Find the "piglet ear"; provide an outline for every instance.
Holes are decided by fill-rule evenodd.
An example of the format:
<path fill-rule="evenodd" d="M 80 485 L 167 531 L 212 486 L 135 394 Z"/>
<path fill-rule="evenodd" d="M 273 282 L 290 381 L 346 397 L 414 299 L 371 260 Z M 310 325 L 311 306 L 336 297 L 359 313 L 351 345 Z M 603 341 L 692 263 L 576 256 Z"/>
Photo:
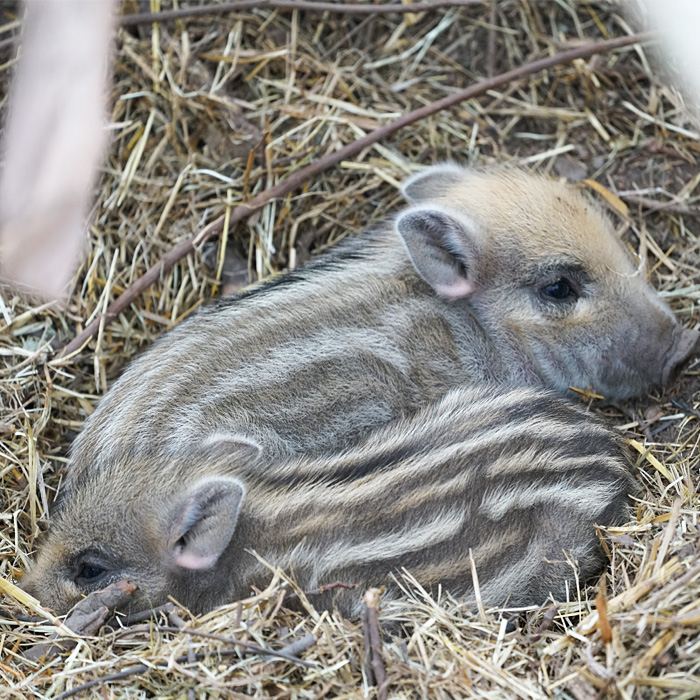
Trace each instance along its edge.
<path fill-rule="evenodd" d="M 169 530 L 169 546 L 175 565 L 187 569 L 207 569 L 213 566 L 229 544 L 235 530 L 246 489 L 241 482 L 236 479 L 228 477 L 207 477 L 196 483 L 181 499 L 174 509 Z"/>
<path fill-rule="evenodd" d="M 452 298 L 467 296 L 475 290 L 474 275 L 476 264 L 475 226 L 440 209 L 419 207 L 406 210 L 396 220 L 396 229 L 406 245 L 411 261 L 422 278 L 440 295 Z"/>
<path fill-rule="evenodd" d="M 444 195 L 447 190 L 463 179 L 468 172 L 467 169 L 454 163 L 447 162 L 423 169 L 406 180 L 401 187 L 401 194 L 411 203 L 418 203 L 435 200 L 439 196 Z"/>
<path fill-rule="evenodd" d="M 230 458 L 235 459 L 237 464 L 252 464 L 258 460 L 262 452 L 262 448 L 259 443 L 249 436 L 221 431 L 213 433 L 205 437 L 201 444 L 201 448 L 209 460 L 226 460 Z"/>

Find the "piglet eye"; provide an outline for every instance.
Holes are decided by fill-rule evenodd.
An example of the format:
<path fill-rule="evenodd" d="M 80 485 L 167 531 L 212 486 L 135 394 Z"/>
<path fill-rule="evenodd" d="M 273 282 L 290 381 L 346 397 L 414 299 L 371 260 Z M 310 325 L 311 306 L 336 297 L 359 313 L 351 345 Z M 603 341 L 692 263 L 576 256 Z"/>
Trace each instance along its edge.
<path fill-rule="evenodd" d="M 79 571 L 77 578 L 83 581 L 94 581 L 103 576 L 107 572 L 104 568 L 94 564 L 84 564 Z"/>
<path fill-rule="evenodd" d="M 574 301 L 578 299 L 578 295 L 569 281 L 564 278 L 561 278 L 555 282 L 542 287 L 540 291 L 543 297 L 548 300 L 557 301 Z"/>

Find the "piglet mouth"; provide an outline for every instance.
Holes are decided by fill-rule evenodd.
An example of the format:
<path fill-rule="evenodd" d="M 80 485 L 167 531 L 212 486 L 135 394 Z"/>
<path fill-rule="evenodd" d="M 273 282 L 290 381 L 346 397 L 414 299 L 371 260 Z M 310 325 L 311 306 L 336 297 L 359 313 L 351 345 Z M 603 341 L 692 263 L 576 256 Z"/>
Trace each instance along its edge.
<path fill-rule="evenodd" d="M 683 329 L 677 341 L 665 359 L 661 378 L 662 386 L 667 386 L 673 382 L 691 357 L 696 349 L 700 338 L 700 332 L 693 330 Z"/>

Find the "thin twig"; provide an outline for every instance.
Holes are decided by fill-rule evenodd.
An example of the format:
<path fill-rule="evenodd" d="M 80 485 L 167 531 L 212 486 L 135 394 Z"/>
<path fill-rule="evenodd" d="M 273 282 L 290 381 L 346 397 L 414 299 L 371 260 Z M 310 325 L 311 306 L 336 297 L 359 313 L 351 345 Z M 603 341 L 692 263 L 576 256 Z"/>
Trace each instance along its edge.
<path fill-rule="evenodd" d="M 341 589 L 347 589 L 351 590 L 356 588 L 357 584 L 349 584 L 338 581 L 328 584 L 321 585 L 317 589 L 313 589 L 308 591 L 304 591 L 305 596 L 314 595 L 320 595 L 324 593 L 332 590 Z"/>
<path fill-rule="evenodd" d="M 496 49 L 496 33 L 497 11 L 496 0 L 490 0 L 489 28 L 488 32 L 487 47 L 486 72 L 487 77 L 491 78 L 495 73 Z"/>
<path fill-rule="evenodd" d="M 355 589 L 357 584 L 348 584 L 338 581 L 332 583 L 319 586 L 318 588 L 306 591 L 303 592 L 305 596 L 310 596 L 321 595 L 327 592 L 338 589 Z M 285 597 L 284 602 L 287 603 L 298 598 L 298 594 L 293 591 L 289 591 Z"/>
<path fill-rule="evenodd" d="M 279 651 L 290 656 L 297 656 L 304 651 L 314 646 L 320 637 L 320 635 L 310 633 L 305 636 L 281 648 Z"/>
<path fill-rule="evenodd" d="M 273 187 L 258 194 L 247 203 L 238 206 L 230 212 L 228 219 L 229 227 L 250 216 L 271 201 L 287 195 L 321 172 L 347 159 L 355 156 L 366 148 L 392 135 L 402 128 L 462 102 L 476 97 L 511 82 L 564 63 L 650 40 L 656 36 L 652 33 L 641 33 L 599 42 L 592 42 L 564 52 L 533 61 L 480 82 L 408 113 L 392 122 L 378 128 L 359 139 L 327 155 L 299 170 Z M 222 215 L 196 234 L 180 242 L 128 288 L 107 308 L 104 314 L 97 317 L 62 350 L 59 357 L 63 358 L 80 350 L 98 332 L 101 323 L 108 324 L 130 305 L 137 297 L 181 259 L 194 251 L 196 247 L 222 230 L 224 219 Z"/>
<path fill-rule="evenodd" d="M 65 700 L 84 691 L 96 686 L 109 683 L 152 670 L 155 668 L 168 668 L 172 661 L 158 661 L 151 666 L 144 664 L 139 664 L 123 670 L 119 672 L 94 679 L 62 693 L 54 699 L 56 700 Z M 198 661 L 206 658 L 218 656 L 222 657 L 236 655 L 240 652 L 237 648 L 231 649 L 213 649 L 202 652 L 198 652 L 194 654 L 194 660 Z M 181 664 L 186 663 L 190 663 L 190 655 L 185 654 L 175 658 L 175 663 Z M 289 656 L 288 660 L 306 665 L 311 665 L 301 660 Z M 269 654 L 272 650 L 266 650 L 261 648 L 262 652 Z"/>
<path fill-rule="evenodd" d="M 191 642 L 190 644 L 189 642 L 187 650 L 187 660 L 189 664 L 194 664 L 196 660 L 194 649 Z M 188 688 L 188 700 L 196 700 L 196 693 L 194 688 Z"/>
<path fill-rule="evenodd" d="M 288 655 L 296 657 L 303 652 L 314 646 L 321 637 L 320 633 L 310 633 L 303 637 L 282 647 L 279 651 Z M 250 669 L 251 674 L 257 675 L 263 671 L 266 664 L 275 662 L 278 660 L 271 659 L 254 664 Z"/>
<path fill-rule="evenodd" d="M 140 664 L 129 668 L 122 671 L 89 681 L 64 692 L 57 696 L 56 700 L 64 700 L 91 688 L 104 683 L 109 683 L 148 671 L 149 667 L 145 664 Z M 177 659 L 187 660 L 186 655 Z M 229 650 L 233 652 L 236 650 Z M 222 652 L 218 652 L 222 655 Z"/>
<path fill-rule="evenodd" d="M 154 618 L 155 620 L 161 612 L 169 614 L 175 611 L 176 607 L 172 602 L 169 602 L 164 604 L 151 609 L 150 609 L 128 614 L 121 618 L 120 622 L 124 627 L 128 627 L 137 623 Z"/>
<path fill-rule="evenodd" d="M 179 616 L 175 610 L 171 610 L 168 614 L 168 618 L 172 624 L 179 629 L 183 629 L 187 623 Z M 194 649 L 190 641 L 187 648 L 187 660 L 189 664 L 193 664 L 196 660 Z M 187 692 L 188 694 L 188 700 L 196 700 L 196 694 L 194 688 L 189 688 Z"/>
<path fill-rule="evenodd" d="M 694 217 L 700 217 L 700 207 L 692 207 L 672 202 L 662 202 L 647 197 L 629 194 L 630 195 L 622 194 L 620 198 L 631 204 L 638 205 L 650 211 L 647 213 L 662 212 Z"/>
<path fill-rule="evenodd" d="M 183 632 L 196 636 L 223 640 L 243 649 L 247 652 L 274 657 L 315 669 L 316 665 L 298 658 L 281 650 L 273 650 L 240 640 L 228 638 L 187 628 L 173 627 L 157 627 L 161 631 L 178 633 Z M 152 666 L 140 664 L 116 673 L 93 680 L 69 690 L 57 696 L 56 700 L 63 700 L 98 685 L 122 679 L 145 672 L 154 668 L 166 668 L 170 666 L 170 661 L 155 662 Z M 190 649 L 187 654 L 181 655 L 175 659 L 175 663 L 190 663 L 213 656 L 228 656 L 238 654 L 240 650 L 238 647 L 232 649 L 210 650 L 193 654 Z"/>
<path fill-rule="evenodd" d="M 233 627 L 234 630 L 240 630 L 241 626 L 243 607 L 242 602 L 239 600 L 237 603 L 235 620 Z M 236 638 L 235 633 L 234 634 L 234 638 Z"/>
<path fill-rule="evenodd" d="M 51 622 L 41 617 L 27 615 L 15 612 L 5 607 L 0 606 L 0 622 L 18 622 L 31 623 L 37 625 L 50 625 Z"/>
<path fill-rule="evenodd" d="M 363 619 L 363 623 L 362 627 L 363 631 L 363 665 L 364 673 L 368 685 L 373 686 L 377 685 L 372 666 L 371 640 L 369 634 L 369 627 L 367 619 L 366 607 Z"/>
<path fill-rule="evenodd" d="M 672 405 L 689 415 L 693 415 L 700 420 L 700 411 L 694 409 L 692 405 L 687 401 L 679 397 L 673 398 L 671 400 Z"/>
<path fill-rule="evenodd" d="M 365 606 L 364 634 L 366 647 L 365 656 L 368 666 L 375 683 L 377 700 L 386 700 L 388 691 L 386 668 L 382 653 L 382 647 L 381 636 L 378 619 L 378 610 L 380 594 L 380 590 L 376 588 L 370 588 L 365 594 L 364 598 Z"/>
<path fill-rule="evenodd" d="M 531 644 L 539 640 L 543 632 L 547 630 L 551 625 L 561 606 L 558 604 L 553 604 L 544 614 L 541 623 L 532 635 L 527 639 Z"/>
<path fill-rule="evenodd" d="M 236 2 L 220 3 L 151 13 L 129 14 L 116 18 L 120 26 L 131 26 L 148 23 L 171 21 L 195 16 L 210 15 L 217 15 L 244 10 L 263 9 L 273 9 L 283 11 L 293 11 L 298 10 L 323 13 L 323 12 L 362 15 L 394 13 L 398 14 L 426 12 L 458 6 L 484 5 L 488 0 L 441 0 L 411 4 L 387 3 L 374 5 L 370 4 L 334 2 L 308 2 L 301 0 L 240 0 Z"/>
<path fill-rule="evenodd" d="M 168 614 L 168 618 L 171 624 L 179 629 L 184 628 L 186 624 L 184 620 L 179 616 L 175 610 L 171 610 Z"/>
<path fill-rule="evenodd" d="M 214 640 L 240 647 L 246 652 L 279 658 L 311 668 L 316 668 L 315 664 L 305 661 L 289 655 L 281 650 L 274 650 L 235 638 L 193 629 L 188 627 L 168 626 L 162 626 L 158 625 L 157 629 L 162 632 L 183 633 L 193 636 Z"/>

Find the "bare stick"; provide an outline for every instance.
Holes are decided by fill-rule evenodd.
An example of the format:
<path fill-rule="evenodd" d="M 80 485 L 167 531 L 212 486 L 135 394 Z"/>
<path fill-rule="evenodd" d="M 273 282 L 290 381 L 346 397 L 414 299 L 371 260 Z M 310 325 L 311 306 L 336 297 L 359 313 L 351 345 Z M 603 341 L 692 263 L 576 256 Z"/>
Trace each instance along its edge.
<path fill-rule="evenodd" d="M 355 589 L 357 584 L 348 584 L 338 581 L 328 584 L 324 584 L 320 586 L 316 589 L 305 591 L 305 595 L 319 595 L 332 590 L 339 589 Z"/>
<path fill-rule="evenodd" d="M 40 625 L 51 625 L 50 621 L 44 618 L 35 616 L 30 616 L 18 613 L 6 607 L 0 606 L 0 622 L 25 622 Z"/>
<path fill-rule="evenodd" d="M 378 610 L 380 594 L 380 590 L 376 588 L 370 588 L 364 595 L 365 609 L 364 632 L 366 648 L 365 656 L 375 682 L 377 700 L 386 700 L 388 688 L 385 663 L 383 658 L 381 636 L 378 619 Z"/>
<path fill-rule="evenodd" d="M 291 656 L 298 656 L 299 654 L 315 645 L 320 636 L 313 633 L 310 633 L 305 636 L 281 648 L 279 651 Z"/>
<path fill-rule="evenodd" d="M 91 688 L 104 683 L 108 683 L 145 672 L 150 668 L 144 664 L 140 664 L 129 668 L 122 671 L 89 681 L 64 692 L 57 696 L 56 700 L 64 700 Z M 187 660 L 185 655 L 182 659 Z"/>
<path fill-rule="evenodd" d="M 321 634 L 308 633 L 309 634 L 279 649 L 279 652 L 295 657 L 315 645 L 321 637 Z M 255 664 L 250 667 L 251 674 L 256 675 L 262 671 L 267 663 L 272 663 L 279 660 L 272 659 L 267 661 L 263 661 Z"/>
<path fill-rule="evenodd" d="M 638 205 L 649 210 L 649 213 L 662 212 L 693 217 L 700 217 L 700 207 L 685 206 L 671 201 L 664 202 L 641 196 L 630 194 L 628 195 L 619 195 L 622 199 L 634 205 Z"/>
<path fill-rule="evenodd" d="M 458 6 L 471 6 L 484 4 L 489 0 L 441 0 L 411 4 L 386 3 L 377 5 L 356 3 L 308 2 L 301 0 L 240 0 L 236 2 L 214 4 L 150 13 L 124 15 L 116 19 L 121 26 L 131 26 L 148 23 L 171 21 L 195 16 L 210 15 L 217 15 L 244 10 L 263 9 L 272 9 L 284 11 L 292 11 L 297 10 L 324 13 L 322 12 L 362 15 L 394 13 L 398 14 L 426 12 Z"/>
<path fill-rule="evenodd" d="M 325 170 L 355 156 L 366 148 L 392 135 L 402 128 L 462 102 L 476 97 L 501 86 L 555 66 L 652 39 L 655 35 L 651 33 L 641 33 L 599 42 L 590 42 L 567 51 L 533 61 L 473 85 L 408 113 L 392 122 L 378 128 L 359 139 L 325 156 L 294 173 L 273 187 L 258 194 L 247 203 L 238 206 L 230 212 L 228 220 L 230 227 L 254 213 L 271 201 L 285 196 L 299 188 L 303 183 Z M 123 311 L 145 290 L 181 259 L 192 252 L 207 239 L 219 233 L 223 229 L 224 215 L 209 224 L 196 235 L 183 240 L 130 286 L 109 306 L 104 314 L 98 316 L 61 351 L 59 357 L 63 358 L 80 350 L 98 331 L 101 323 L 109 323 Z"/>
<path fill-rule="evenodd" d="M 162 612 L 169 614 L 175 611 L 176 606 L 171 601 L 160 606 L 150 609 L 129 614 L 120 619 L 122 626 L 127 627 L 146 620 L 152 619 L 157 619 L 157 616 Z"/>
<path fill-rule="evenodd" d="M 171 610 L 168 614 L 168 617 L 172 625 L 173 625 L 179 629 L 183 629 L 187 623 L 179 616 L 175 610 Z M 187 659 L 188 663 L 193 664 L 196 660 L 195 653 L 191 643 L 189 643 L 187 650 Z M 196 700 L 196 694 L 194 689 L 190 688 L 188 691 L 188 700 Z"/>
<path fill-rule="evenodd" d="M 179 616 L 175 610 L 173 610 L 168 613 L 168 618 L 171 624 L 179 629 L 184 628 L 186 624 L 184 620 Z"/>
<path fill-rule="evenodd" d="M 532 635 L 527 640 L 533 643 L 539 640 L 543 632 L 549 629 L 561 606 L 558 604 L 553 604 L 544 614 L 541 623 Z"/>
<path fill-rule="evenodd" d="M 491 78 L 495 72 L 496 50 L 496 31 L 497 13 L 496 0 L 490 0 L 490 6 L 489 25 L 487 44 L 487 52 L 486 69 L 487 77 Z"/>
<path fill-rule="evenodd" d="M 356 588 L 356 584 L 348 584 L 338 581 L 331 583 L 322 585 L 317 588 L 303 592 L 305 596 L 321 595 L 329 591 L 337 589 L 352 589 Z M 286 603 L 298 598 L 298 594 L 295 592 L 289 592 L 285 597 L 284 602 Z"/>
<path fill-rule="evenodd" d="M 65 700 L 68 698 L 81 693 L 93 687 L 119 680 L 150 671 L 154 668 L 167 668 L 171 662 L 169 661 L 160 661 L 151 666 L 144 664 L 140 664 L 130 667 L 119 672 L 94 679 L 64 692 L 55 698 L 55 700 Z M 214 649 L 203 652 L 198 652 L 193 655 L 195 661 L 211 657 L 221 657 L 237 655 L 240 650 L 235 649 Z M 175 658 L 175 664 L 190 663 L 190 655 L 185 654 Z M 282 657 L 299 664 L 300 663 L 309 664 L 293 657 Z M 266 650 L 261 647 L 261 653 L 272 655 L 272 650 Z"/>
<path fill-rule="evenodd" d="M 303 660 L 287 654 L 282 650 L 275 650 L 264 647 L 232 637 L 225 636 L 198 630 L 187 627 L 171 626 L 162 626 L 158 625 L 157 629 L 162 632 L 183 633 L 193 636 L 220 641 L 227 644 L 240 647 L 246 653 L 258 654 L 283 659 L 310 668 L 315 668 L 316 664 Z"/>

